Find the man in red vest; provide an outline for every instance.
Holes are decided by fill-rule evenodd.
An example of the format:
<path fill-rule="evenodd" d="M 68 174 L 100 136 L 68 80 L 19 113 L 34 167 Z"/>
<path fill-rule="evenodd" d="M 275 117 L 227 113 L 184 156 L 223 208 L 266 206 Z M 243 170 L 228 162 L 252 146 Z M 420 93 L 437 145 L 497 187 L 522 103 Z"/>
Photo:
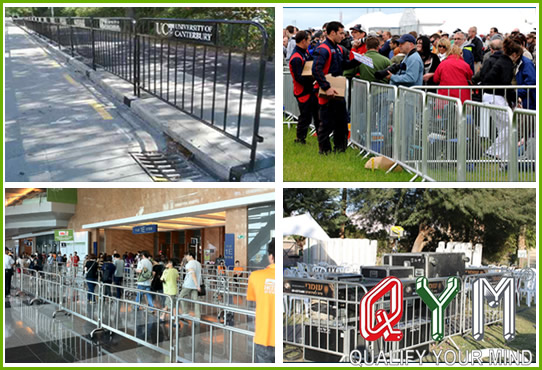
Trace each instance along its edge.
<path fill-rule="evenodd" d="M 307 60 L 312 60 L 311 55 L 306 51 L 310 43 L 310 38 L 308 33 L 304 31 L 299 31 L 295 37 L 296 45 L 289 61 L 289 68 L 292 76 L 294 88 L 294 95 L 297 100 L 300 112 L 297 125 L 297 136 L 294 142 L 305 144 L 307 134 L 309 125 L 313 120 L 316 131 L 318 131 L 318 127 L 320 122 L 318 101 L 315 89 L 313 83 L 315 79 L 311 76 L 302 76 L 303 69 Z"/>
<path fill-rule="evenodd" d="M 313 75 L 317 82 L 317 87 L 320 87 L 327 95 L 323 97 L 318 97 L 320 108 L 320 117 L 321 121 L 318 131 L 319 153 L 324 155 L 331 152 L 330 134 L 334 133 L 334 148 L 335 152 L 344 152 L 347 147 L 348 125 L 349 117 L 345 100 L 344 98 L 335 97 L 338 93 L 329 83 L 324 76 L 330 74 L 333 76 L 342 76 L 344 69 L 350 69 L 358 66 L 360 63 L 354 59 L 349 60 L 349 51 L 338 45 L 345 37 L 344 26 L 339 22 L 334 21 L 328 23 L 326 29 L 327 38 L 315 51 L 313 56 L 314 60 L 312 71 Z"/>

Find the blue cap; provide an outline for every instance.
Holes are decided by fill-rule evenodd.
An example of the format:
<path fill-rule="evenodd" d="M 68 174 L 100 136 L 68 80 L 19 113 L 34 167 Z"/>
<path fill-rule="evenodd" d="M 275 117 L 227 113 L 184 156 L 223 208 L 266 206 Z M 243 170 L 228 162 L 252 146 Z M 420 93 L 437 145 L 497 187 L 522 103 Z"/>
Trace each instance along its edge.
<path fill-rule="evenodd" d="M 416 39 L 410 34 L 404 34 L 399 38 L 398 43 L 401 44 L 405 42 L 411 42 L 414 44 L 416 44 Z"/>

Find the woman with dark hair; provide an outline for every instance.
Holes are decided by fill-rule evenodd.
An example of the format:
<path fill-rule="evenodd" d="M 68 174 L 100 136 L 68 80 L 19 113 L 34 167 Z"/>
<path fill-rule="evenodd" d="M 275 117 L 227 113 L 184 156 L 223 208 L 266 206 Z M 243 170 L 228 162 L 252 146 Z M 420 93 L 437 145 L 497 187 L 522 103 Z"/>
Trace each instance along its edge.
<path fill-rule="evenodd" d="M 93 303 L 97 300 L 94 298 L 94 294 L 96 283 L 98 280 L 98 263 L 96 260 L 96 256 L 92 254 L 87 256 L 87 260 L 84 267 L 85 279 L 87 283 L 88 287 L 87 301 L 90 303 Z"/>
<path fill-rule="evenodd" d="M 424 85 L 436 85 L 433 80 L 433 76 L 440 62 L 438 55 L 431 52 L 431 43 L 429 38 L 425 36 L 420 36 L 417 40 L 416 48 L 424 64 L 424 70 L 423 81 Z"/>
<path fill-rule="evenodd" d="M 488 86 L 503 85 L 511 85 L 514 77 L 514 65 L 521 59 L 523 51 L 522 47 L 510 38 L 506 38 L 503 43 L 503 52 L 497 52 L 493 53 L 482 67 L 481 72 L 481 79 L 482 85 Z M 508 160 L 508 129 L 509 123 L 505 113 L 492 111 L 491 115 L 497 131 L 497 137 L 494 143 L 487 149 L 486 154 L 494 158 Z M 516 105 L 516 97 L 513 90 L 495 89 L 490 91 L 494 94 L 484 93 L 482 99 L 483 103 L 500 106 Z M 485 125 L 490 125 L 488 120 Z"/>

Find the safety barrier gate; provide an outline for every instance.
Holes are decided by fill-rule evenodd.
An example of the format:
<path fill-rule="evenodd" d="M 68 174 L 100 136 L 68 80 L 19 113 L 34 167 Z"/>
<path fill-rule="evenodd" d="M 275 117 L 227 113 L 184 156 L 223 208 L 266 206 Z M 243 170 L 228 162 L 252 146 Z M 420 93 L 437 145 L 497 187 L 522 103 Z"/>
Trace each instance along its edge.
<path fill-rule="evenodd" d="M 350 352 L 355 349 L 377 354 L 382 351 L 391 356 L 398 351 L 417 348 L 434 342 L 431 335 L 431 312 L 422 300 L 415 292 L 416 280 L 403 280 L 403 314 L 401 320 L 395 327 L 403 332 L 403 338 L 396 342 L 386 342 L 381 338 L 375 341 L 366 341 L 360 334 L 360 300 L 376 283 L 294 278 L 284 277 L 283 343 L 303 349 L 303 359 L 320 362 L 349 361 Z M 461 277 L 461 290 L 446 309 L 444 317 L 444 339 L 457 335 L 464 335 L 472 331 L 472 293 L 473 281 L 478 278 L 486 278 L 492 285 L 496 285 L 503 277 L 514 276 L 518 282 L 517 276 L 509 271 L 502 271 Z M 503 322 L 503 310 L 502 305 L 491 306 L 484 300 L 484 321 L 486 325 Z M 447 278 L 428 279 L 428 285 L 436 295 L 444 290 Z M 379 299 L 373 310 L 390 310 L 389 298 Z M 522 296 L 518 295 L 518 304 Z M 526 301 L 530 306 L 530 297 Z"/>
<path fill-rule="evenodd" d="M 130 18 L 68 18 L 30 17 L 14 19 L 15 23 L 23 26 L 50 40 L 73 56 L 78 56 L 95 70 L 101 68 L 133 84 L 135 96 L 140 96 L 142 91 L 146 92 L 184 112 L 198 121 L 215 129 L 230 139 L 250 149 L 249 172 L 254 169 L 257 145 L 264 140 L 259 131 L 268 49 L 268 36 L 264 27 L 256 21 L 144 18 L 137 20 Z"/>
<path fill-rule="evenodd" d="M 515 94 L 528 94 L 535 86 L 471 86 L 433 87 L 421 86 L 413 88 L 399 87 L 377 83 L 371 83 L 355 78 L 350 85 L 351 144 L 360 148 L 361 152 L 387 157 L 413 174 L 411 181 L 420 176 L 427 181 L 523 181 L 535 181 L 536 157 L 536 111 L 519 108 L 513 110 L 496 104 L 495 90 L 513 90 Z M 298 115 L 297 103 L 292 91 L 292 79 L 289 72 L 283 72 L 283 95 L 285 123 L 291 124 Z M 461 99 L 431 92 L 437 89 L 449 93 L 459 89 L 470 95 L 481 94 L 487 102 L 481 103 L 468 100 L 462 105 Z M 524 106 L 533 106 L 532 100 L 526 99 Z"/>
<path fill-rule="evenodd" d="M 39 301 L 46 302 L 54 306 L 53 319 L 60 313 L 70 314 L 95 326 L 90 335 L 103 331 L 117 334 L 159 353 L 172 362 L 254 362 L 254 327 L 255 312 L 248 304 L 246 298 L 247 278 L 236 278 L 229 281 L 229 277 L 219 277 L 223 282 L 223 287 L 210 286 L 206 296 L 196 301 L 184 298 L 176 298 L 160 293 L 124 286 L 119 286 L 72 276 L 36 271 L 23 268 L 15 277 L 13 284 L 19 293 L 31 297 L 30 304 Z M 199 311 L 204 319 L 189 315 L 190 310 Z M 208 276 L 204 281 L 208 284 L 213 283 Z M 117 291 L 120 287 L 122 293 L 117 297 Z"/>

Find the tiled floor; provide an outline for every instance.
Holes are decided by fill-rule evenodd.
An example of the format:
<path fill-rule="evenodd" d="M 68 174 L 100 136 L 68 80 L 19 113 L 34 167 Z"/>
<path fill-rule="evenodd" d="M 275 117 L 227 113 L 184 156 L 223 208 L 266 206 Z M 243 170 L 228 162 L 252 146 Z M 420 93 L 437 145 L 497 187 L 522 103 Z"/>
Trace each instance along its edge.
<path fill-rule="evenodd" d="M 96 328 L 96 324 L 73 315 L 58 314 L 53 318 L 56 306 L 52 304 L 30 304 L 30 298 L 12 296 L 5 299 L 5 318 L 4 327 L 5 363 L 74 363 L 78 362 L 91 363 L 160 363 L 169 362 L 169 356 L 154 349 L 131 340 L 122 335 L 99 331 L 92 339 L 90 334 Z M 250 362 L 252 342 L 245 337 L 220 328 L 211 328 L 203 322 L 193 328 L 186 323 L 181 323 L 179 329 L 170 329 L 170 323 L 159 321 L 152 315 L 147 315 L 146 321 L 140 319 L 143 313 L 122 310 L 109 310 L 110 314 L 104 314 L 104 324 L 109 320 L 117 320 L 122 330 L 128 330 L 141 340 L 155 344 L 164 349 L 170 348 L 170 337 L 174 337 L 173 344 L 178 331 L 178 353 L 179 359 L 201 362 L 209 362 L 209 355 L 212 347 L 213 353 L 212 362 L 228 362 L 231 353 L 233 362 Z M 204 320 L 216 321 L 216 317 L 204 316 Z M 111 317 L 113 311 L 117 311 L 118 317 Z M 93 309 L 95 305 L 84 305 Z"/>

